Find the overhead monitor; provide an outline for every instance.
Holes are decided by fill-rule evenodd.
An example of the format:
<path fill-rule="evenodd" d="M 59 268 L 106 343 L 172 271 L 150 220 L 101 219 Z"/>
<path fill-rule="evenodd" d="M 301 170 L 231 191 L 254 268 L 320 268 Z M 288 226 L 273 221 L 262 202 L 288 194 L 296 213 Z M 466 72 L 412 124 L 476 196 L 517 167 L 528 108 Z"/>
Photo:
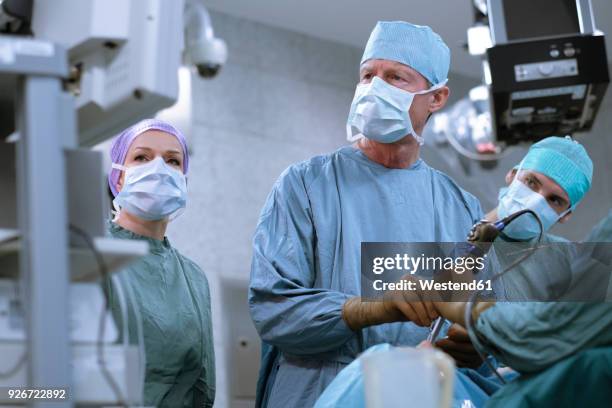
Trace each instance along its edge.
<path fill-rule="evenodd" d="M 593 22 L 591 0 L 488 0 L 488 14 L 493 44 L 499 44 L 536 39 L 550 38 L 580 34 L 593 34 L 595 30 Z"/>
<path fill-rule="evenodd" d="M 520 40 L 580 33 L 580 28 L 576 4 L 576 0 L 503 0 L 503 9 L 508 40 Z"/>

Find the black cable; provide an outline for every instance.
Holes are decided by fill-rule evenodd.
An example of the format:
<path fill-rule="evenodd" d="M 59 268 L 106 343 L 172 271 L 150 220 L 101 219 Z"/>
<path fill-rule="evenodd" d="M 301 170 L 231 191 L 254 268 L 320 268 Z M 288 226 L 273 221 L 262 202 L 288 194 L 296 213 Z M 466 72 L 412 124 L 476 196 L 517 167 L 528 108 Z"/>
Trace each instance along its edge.
<path fill-rule="evenodd" d="M 538 216 L 533 210 L 529 209 L 525 209 L 518 211 L 506 217 L 501 220 L 500 221 L 506 226 L 512 222 L 517 218 L 527 213 L 532 214 L 536 219 L 540 227 L 540 232 L 539 236 L 538 241 L 540 240 L 542 235 L 543 227 L 540 220 Z"/>
<path fill-rule="evenodd" d="M 540 231 L 536 242 L 534 246 L 530 248 L 528 253 L 514 262 L 500 273 L 493 276 L 490 280 L 491 283 L 499 279 L 508 272 L 531 256 L 538 249 L 544 232 L 543 225 L 538 215 L 533 211 L 527 208 L 504 219 L 505 224 L 508 225 L 520 216 L 528 213 L 534 216 L 538 224 Z M 466 329 L 468 333 L 472 332 L 476 338 L 478 338 L 478 334 L 475 328 L 472 316 L 473 309 L 476 298 L 483 290 L 476 290 L 470 297 L 466 306 L 464 319 L 466 323 Z M 478 344 L 474 344 L 474 347 L 480 357 L 491 371 L 495 374 L 502 384 L 506 384 L 505 380 L 497 371 L 486 357 L 485 353 L 479 349 Z"/>
<path fill-rule="evenodd" d="M 102 308 L 99 325 L 98 335 L 96 347 L 97 353 L 97 360 L 101 371 L 106 381 L 113 391 L 119 405 L 128 408 L 118 385 L 107 368 L 105 357 L 105 347 L 104 338 L 106 326 L 106 312 L 109 306 L 106 294 L 104 297 L 104 304 Z M 92 252 L 98 264 L 100 276 L 105 283 L 109 277 L 108 269 L 101 254 L 97 249 L 88 233 L 76 226 L 69 224 L 70 231 L 80 236 Z"/>

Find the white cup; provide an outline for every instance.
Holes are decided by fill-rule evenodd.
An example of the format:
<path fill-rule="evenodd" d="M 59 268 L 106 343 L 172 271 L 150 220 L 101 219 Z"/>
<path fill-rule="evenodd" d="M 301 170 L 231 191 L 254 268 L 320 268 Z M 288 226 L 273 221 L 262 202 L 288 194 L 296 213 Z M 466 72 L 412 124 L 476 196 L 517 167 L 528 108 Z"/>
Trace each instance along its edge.
<path fill-rule="evenodd" d="M 408 407 L 429 408 L 447 408 L 451 407 L 453 393 L 454 371 L 455 366 L 453 360 L 442 352 L 432 349 L 419 349 L 408 347 L 398 347 L 372 354 L 363 357 L 362 365 L 364 374 L 366 408 L 404 408 Z"/>

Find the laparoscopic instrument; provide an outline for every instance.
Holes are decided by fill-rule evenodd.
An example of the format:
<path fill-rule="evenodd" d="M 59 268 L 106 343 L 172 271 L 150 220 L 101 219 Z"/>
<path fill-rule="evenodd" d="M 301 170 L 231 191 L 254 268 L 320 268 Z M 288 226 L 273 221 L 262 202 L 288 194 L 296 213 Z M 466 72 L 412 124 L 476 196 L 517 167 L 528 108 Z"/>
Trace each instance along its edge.
<path fill-rule="evenodd" d="M 471 229 L 467 237 L 467 243 L 456 247 L 457 256 L 469 256 L 480 257 L 485 255 L 490 248 L 493 242 L 506 227 L 508 225 L 516 219 L 521 216 L 528 213 L 535 217 L 540 227 L 540 235 L 538 238 L 538 243 L 541 238 L 543 229 L 540 221 L 537 215 L 533 210 L 525 209 L 514 213 L 500 220 L 493 222 L 482 220 L 475 224 Z M 445 318 L 439 317 L 432 322 L 427 339 L 428 343 L 434 343 L 437 339 L 445 325 Z M 493 277 L 491 281 L 496 280 L 501 276 L 531 255 L 533 250 L 525 256 L 521 258 L 510 267 Z M 473 293 L 471 301 L 475 298 Z M 471 306 L 472 302 L 467 304 Z"/>

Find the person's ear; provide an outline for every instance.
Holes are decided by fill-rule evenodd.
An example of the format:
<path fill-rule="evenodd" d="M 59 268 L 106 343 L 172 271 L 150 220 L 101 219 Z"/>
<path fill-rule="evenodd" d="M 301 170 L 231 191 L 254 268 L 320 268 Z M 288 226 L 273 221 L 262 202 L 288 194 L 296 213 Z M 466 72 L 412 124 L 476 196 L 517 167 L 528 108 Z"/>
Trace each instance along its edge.
<path fill-rule="evenodd" d="M 431 100 L 429 107 L 429 112 L 433 113 L 443 108 L 446 104 L 448 100 L 450 94 L 450 90 L 446 85 L 441 88 L 433 92 Z"/>
<path fill-rule="evenodd" d="M 123 183 L 124 177 L 124 172 L 121 172 L 119 177 L 115 186 L 116 187 L 116 191 L 119 192 L 122 190 Z"/>
<path fill-rule="evenodd" d="M 517 170 L 516 169 L 512 169 L 506 174 L 505 179 L 505 181 L 507 185 L 510 185 L 514 179 L 516 175 Z"/>
<path fill-rule="evenodd" d="M 569 212 L 559 219 L 558 222 L 562 224 L 568 221 L 571 217 L 573 213 L 574 212 L 570 211 Z"/>

